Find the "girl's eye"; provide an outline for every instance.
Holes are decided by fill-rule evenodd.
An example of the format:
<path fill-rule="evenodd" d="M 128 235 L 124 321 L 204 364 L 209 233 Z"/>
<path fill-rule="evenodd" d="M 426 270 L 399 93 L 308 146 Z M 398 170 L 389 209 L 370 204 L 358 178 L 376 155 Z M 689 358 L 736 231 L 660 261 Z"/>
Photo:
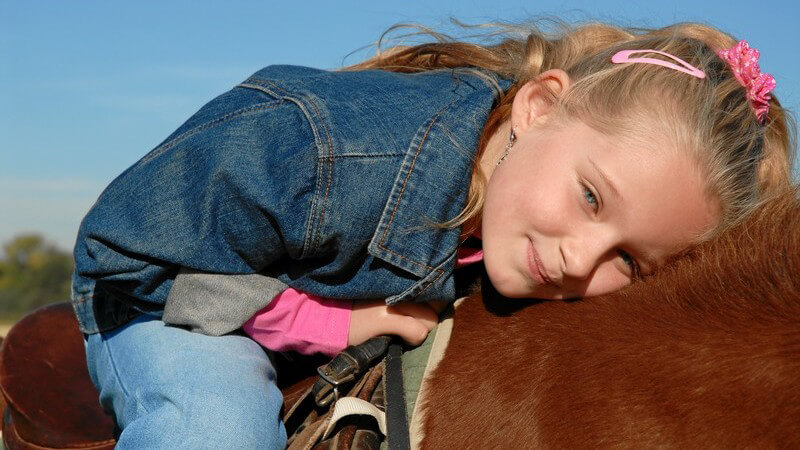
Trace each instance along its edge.
<path fill-rule="evenodd" d="M 641 275 L 639 266 L 635 260 L 626 252 L 622 250 L 618 250 L 618 253 L 622 259 L 625 264 L 629 267 L 631 274 L 632 279 L 640 279 Z"/>
<path fill-rule="evenodd" d="M 584 198 L 590 206 L 595 213 L 598 209 L 598 200 L 596 196 L 586 185 L 582 185 L 583 193 Z"/>

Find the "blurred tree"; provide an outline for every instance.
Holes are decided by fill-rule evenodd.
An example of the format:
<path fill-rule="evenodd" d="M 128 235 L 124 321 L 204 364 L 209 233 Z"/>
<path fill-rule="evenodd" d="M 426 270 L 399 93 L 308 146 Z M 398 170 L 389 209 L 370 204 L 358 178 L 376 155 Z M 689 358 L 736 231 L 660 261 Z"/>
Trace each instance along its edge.
<path fill-rule="evenodd" d="M 40 306 L 54 302 L 69 300 L 70 292 L 71 274 L 73 270 L 73 261 L 71 255 L 46 242 L 42 236 L 35 234 L 24 234 L 16 237 L 3 246 L 5 255 L 0 261 L 0 318 L 15 318 Z"/>

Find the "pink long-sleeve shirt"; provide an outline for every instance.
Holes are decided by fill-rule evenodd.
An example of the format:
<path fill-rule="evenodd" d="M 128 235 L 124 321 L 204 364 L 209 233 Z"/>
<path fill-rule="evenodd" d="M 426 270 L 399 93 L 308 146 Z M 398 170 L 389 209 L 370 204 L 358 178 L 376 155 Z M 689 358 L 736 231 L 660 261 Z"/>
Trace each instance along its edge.
<path fill-rule="evenodd" d="M 347 347 L 352 309 L 352 300 L 329 299 L 289 288 L 279 294 L 264 308 L 243 324 L 243 330 L 262 346 L 274 351 L 295 351 L 305 354 L 321 353 L 329 355 L 335 355 Z M 483 253 L 480 249 L 458 248 L 456 268 L 483 260 Z"/>

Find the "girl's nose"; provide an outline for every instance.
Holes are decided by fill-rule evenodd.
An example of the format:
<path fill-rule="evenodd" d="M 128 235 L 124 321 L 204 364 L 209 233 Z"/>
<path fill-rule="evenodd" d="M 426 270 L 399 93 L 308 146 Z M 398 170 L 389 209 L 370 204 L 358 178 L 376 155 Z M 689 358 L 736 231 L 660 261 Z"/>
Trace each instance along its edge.
<path fill-rule="evenodd" d="M 601 236 L 599 233 L 589 233 L 580 238 L 566 238 L 562 239 L 560 247 L 563 267 L 563 274 L 564 278 L 571 278 L 581 280 L 587 279 L 593 272 L 600 263 L 603 257 L 609 252 L 612 247 L 610 238 Z"/>

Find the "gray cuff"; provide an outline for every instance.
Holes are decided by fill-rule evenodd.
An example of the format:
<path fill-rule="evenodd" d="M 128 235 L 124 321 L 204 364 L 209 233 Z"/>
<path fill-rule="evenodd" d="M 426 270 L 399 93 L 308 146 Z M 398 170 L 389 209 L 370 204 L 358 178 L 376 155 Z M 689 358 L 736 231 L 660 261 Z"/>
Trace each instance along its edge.
<path fill-rule="evenodd" d="M 182 267 L 175 279 L 167 298 L 162 320 L 169 324 L 187 326 L 193 331 L 208 335 L 219 336 L 236 330 L 259 310 L 269 304 L 276 295 L 289 287 L 277 279 L 258 274 L 247 274 L 235 275 L 206 273 Z"/>

